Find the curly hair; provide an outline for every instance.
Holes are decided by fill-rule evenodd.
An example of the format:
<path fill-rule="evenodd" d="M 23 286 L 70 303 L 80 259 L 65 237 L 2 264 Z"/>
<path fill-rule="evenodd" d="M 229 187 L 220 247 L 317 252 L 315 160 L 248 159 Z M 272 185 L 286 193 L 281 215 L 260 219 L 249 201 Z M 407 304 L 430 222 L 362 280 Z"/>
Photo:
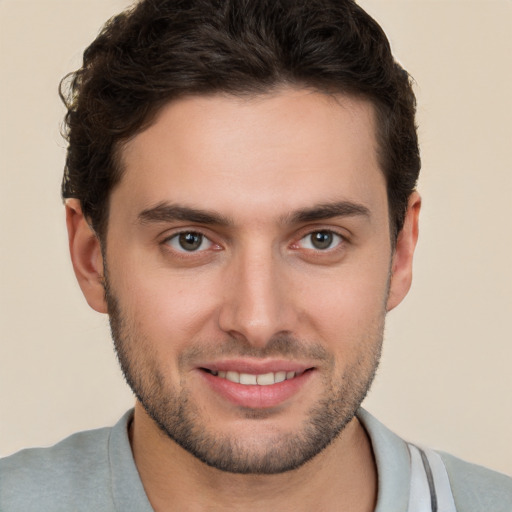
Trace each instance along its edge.
<path fill-rule="evenodd" d="M 323 92 L 353 95 L 369 100 L 375 108 L 379 164 L 386 180 L 391 231 L 394 241 L 402 229 L 409 196 L 415 188 L 420 168 L 420 160 L 415 119 L 416 103 L 410 76 L 393 58 L 388 40 L 380 26 L 352 0 L 142 0 L 126 11 L 109 20 L 98 36 L 84 52 L 82 68 L 61 80 L 60 94 L 68 110 L 65 119 L 65 135 L 69 143 L 62 187 L 63 198 L 75 197 L 80 200 L 83 212 L 100 238 L 106 234 L 110 193 L 122 176 L 119 160 L 119 151 L 123 143 L 151 124 L 159 110 L 168 102 L 187 95 L 222 92 L 237 95 L 263 94 L 283 85 L 311 88 Z"/>

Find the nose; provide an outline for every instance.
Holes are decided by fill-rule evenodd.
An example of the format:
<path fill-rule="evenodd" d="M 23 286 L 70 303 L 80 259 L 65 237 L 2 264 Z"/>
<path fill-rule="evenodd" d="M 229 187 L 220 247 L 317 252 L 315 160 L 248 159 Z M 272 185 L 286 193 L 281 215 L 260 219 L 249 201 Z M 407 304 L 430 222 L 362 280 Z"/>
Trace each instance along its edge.
<path fill-rule="evenodd" d="M 262 348 L 273 338 L 279 335 L 290 334 L 295 331 L 298 315 L 293 303 L 293 293 L 289 285 L 286 270 L 286 264 L 270 250 L 248 251 L 233 260 L 226 271 L 223 284 L 224 291 L 219 316 L 219 325 L 222 330 L 252 346 Z"/>

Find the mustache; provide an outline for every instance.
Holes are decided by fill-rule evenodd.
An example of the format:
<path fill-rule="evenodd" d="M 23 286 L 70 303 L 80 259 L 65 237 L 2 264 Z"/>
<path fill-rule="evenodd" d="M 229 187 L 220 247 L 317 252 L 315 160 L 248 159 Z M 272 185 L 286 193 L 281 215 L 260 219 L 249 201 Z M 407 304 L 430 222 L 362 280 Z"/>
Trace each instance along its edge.
<path fill-rule="evenodd" d="M 266 359 L 272 357 L 294 360 L 300 360 L 313 361 L 334 367 L 334 356 L 327 351 L 321 344 L 303 340 L 287 333 L 275 334 L 263 347 L 253 346 L 248 340 L 228 334 L 225 338 L 213 341 L 193 342 L 178 355 L 178 367 L 183 368 L 193 365 L 198 361 L 211 360 L 225 358 L 243 358 Z M 104 284 L 105 298 L 108 306 L 110 326 L 114 340 L 117 338 L 116 333 L 122 332 L 126 326 L 120 310 L 117 298 L 112 292 L 109 281 L 105 259 Z"/>
<path fill-rule="evenodd" d="M 256 347 L 252 345 L 248 341 L 231 336 L 217 342 L 196 343 L 187 348 L 180 354 L 178 362 L 180 366 L 188 366 L 199 360 L 206 360 L 226 358 L 247 358 L 264 359 L 272 357 L 276 357 L 294 360 L 311 360 L 331 364 L 335 358 L 320 344 L 302 341 L 291 335 L 281 334 L 273 337 L 262 347 Z"/>

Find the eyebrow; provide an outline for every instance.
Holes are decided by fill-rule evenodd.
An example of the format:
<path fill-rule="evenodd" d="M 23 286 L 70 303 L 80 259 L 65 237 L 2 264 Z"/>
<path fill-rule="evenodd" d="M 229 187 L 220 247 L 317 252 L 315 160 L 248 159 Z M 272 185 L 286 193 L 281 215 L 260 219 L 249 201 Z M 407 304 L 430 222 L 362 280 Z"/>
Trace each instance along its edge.
<path fill-rule="evenodd" d="M 338 201 L 340 202 L 325 203 L 308 208 L 298 210 L 285 217 L 284 221 L 291 224 L 298 223 L 310 222 L 338 217 L 348 217 L 359 216 L 370 217 L 370 210 L 364 205 L 348 201 Z"/>
<path fill-rule="evenodd" d="M 153 207 L 146 209 L 139 213 L 138 220 L 141 224 L 180 221 L 190 222 L 207 225 L 213 225 L 225 227 L 235 225 L 231 219 L 216 212 L 174 204 L 165 203 L 161 203 Z M 364 205 L 348 201 L 341 201 L 337 202 L 320 204 L 309 208 L 300 209 L 284 216 L 279 220 L 284 224 L 297 224 L 327 219 L 337 217 L 348 217 L 359 216 L 370 217 L 370 210 Z"/>
<path fill-rule="evenodd" d="M 173 204 L 161 203 L 153 207 L 143 210 L 138 216 L 139 222 L 143 224 L 165 222 L 180 221 L 191 222 L 200 224 L 226 226 L 234 224 L 230 219 L 215 212 Z"/>

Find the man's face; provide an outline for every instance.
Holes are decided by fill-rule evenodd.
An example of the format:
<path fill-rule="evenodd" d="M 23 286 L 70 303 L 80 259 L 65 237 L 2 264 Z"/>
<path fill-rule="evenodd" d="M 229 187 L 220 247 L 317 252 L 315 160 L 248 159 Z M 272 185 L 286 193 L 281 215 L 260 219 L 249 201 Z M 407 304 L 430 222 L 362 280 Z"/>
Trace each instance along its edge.
<path fill-rule="evenodd" d="M 284 89 L 278 93 L 245 99 L 221 95 L 185 98 L 165 106 L 153 125 L 129 141 L 122 150 L 123 178 L 111 195 L 106 251 L 107 294 L 113 334 L 124 373 L 146 411 L 169 436 L 205 463 L 223 470 L 246 473 L 276 473 L 297 467 L 324 449 L 352 419 L 370 385 L 378 363 L 390 282 L 391 248 L 385 180 L 378 166 L 373 111 L 369 103 L 341 96 L 336 99 L 305 90 Z"/>

